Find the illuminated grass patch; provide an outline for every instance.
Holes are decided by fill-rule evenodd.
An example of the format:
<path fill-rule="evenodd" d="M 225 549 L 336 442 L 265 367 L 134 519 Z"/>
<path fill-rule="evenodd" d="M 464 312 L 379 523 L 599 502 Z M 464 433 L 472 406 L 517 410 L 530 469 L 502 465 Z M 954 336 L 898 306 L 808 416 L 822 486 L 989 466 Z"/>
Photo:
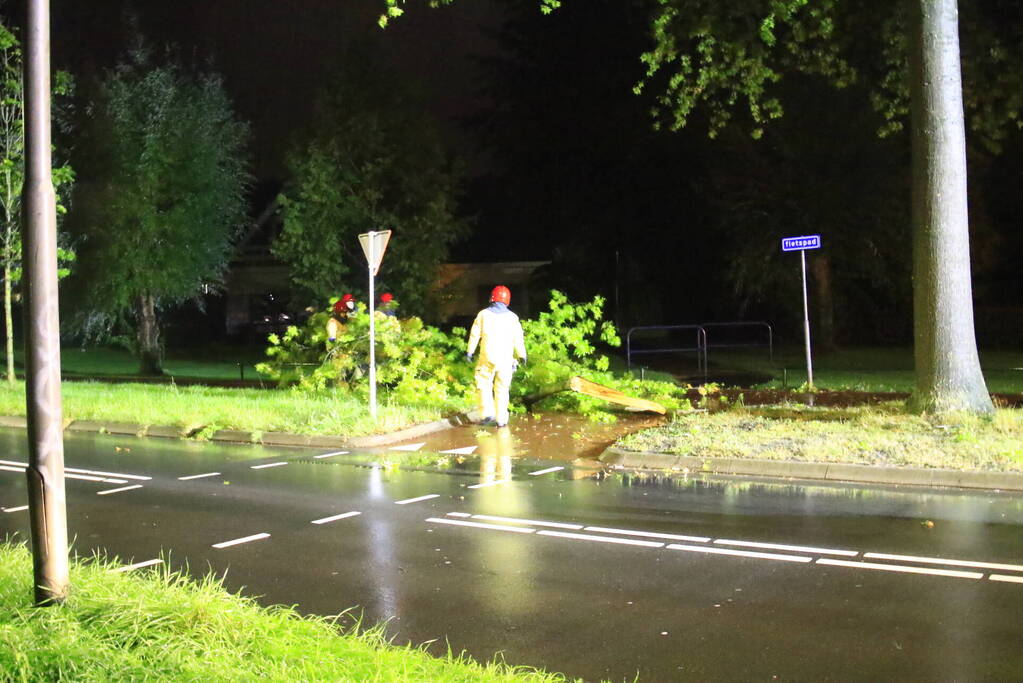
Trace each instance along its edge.
<path fill-rule="evenodd" d="M 346 392 L 301 393 L 285 389 L 249 389 L 122 383 L 74 382 L 62 384 L 65 420 L 98 420 L 128 422 L 141 425 L 163 425 L 179 427 L 187 432 L 208 425 L 208 431 L 227 429 L 248 431 L 353 436 L 393 431 L 416 424 L 436 420 L 466 408 L 459 402 L 410 404 L 392 404 L 385 393 L 379 396 L 378 420 L 374 423 L 368 416 L 368 404 L 364 396 Z M 25 415 L 24 384 L 20 382 L 14 387 L 0 386 L 0 415 Z"/>
<path fill-rule="evenodd" d="M 418 648 L 389 645 L 381 628 L 340 627 L 335 619 L 301 616 L 289 607 L 260 607 L 254 600 L 229 593 L 212 576 L 198 581 L 166 569 L 111 574 L 114 564 L 101 559 L 72 564 L 72 595 L 62 607 L 32 608 L 32 565 L 29 553 L 22 545 L 0 544 L 0 631 L 5 646 L 0 647 L 0 680 L 41 682 L 68 681 L 339 681 L 438 682 L 553 683 L 567 680 L 562 676 L 498 663 L 478 664 L 462 654 L 434 657 Z"/>
<path fill-rule="evenodd" d="M 641 431 L 621 439 L 616 445 L 626 450 L 664 453 L 704 458 L 719 457 L 791 461 L 844 463 L 885 466 L 929 467 L 960 470 L 1023 471 L 1023 410 L 1001 409 L 988 418 L 967 415 L 939 420 L 930 417 L 905 413 L 901 403 L 889 403 L 882 406 L 835 409 L 790 405 L 756 408 L 737 407 L 717 413 L 680 415 L 666 425 Z"/>

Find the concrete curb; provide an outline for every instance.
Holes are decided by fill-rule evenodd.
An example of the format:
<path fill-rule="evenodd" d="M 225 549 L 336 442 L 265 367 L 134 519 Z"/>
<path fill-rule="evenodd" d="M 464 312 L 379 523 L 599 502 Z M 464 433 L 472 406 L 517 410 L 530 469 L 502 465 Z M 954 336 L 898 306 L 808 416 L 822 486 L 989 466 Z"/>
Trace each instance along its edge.
<path fill-rule="evenodd" d="M 947 470 L 937 469 L 881 467 L 854 464 L 807 462 L 748 460 L 736 458 L 704 458 L 657 453 L 628 451 L 609 446 L 598 459 L 604 464 L 629 469 L 687 469 L 692 473 L 707 473 L 786 478 L 808 479 L 879 484 L 990 489 L 1023 491 L 1023 473 Z"/>
<path fill-rule="evenodd" d="M 23 428 L 27 428 L 27 418 L 20 416 L 0 416 L 0 426 L 4 427 Z"/>
<path fill-rule="evenodd" d="M 354 448 L 369 448 L 387 445 L 411 439 L 418 438 L 454 427 L 471 424 L 467 416 L 460 414 L 451 417 L 411 427 L 391 433 L 376 435 L 371 435 L 349 439 L 347 445 Z"/>
<path fill-rule="evenodd" d="M 314 448 L 374 448 L 412 439 L 470 423 L 466 415 L 459 414 L 451 417 L 413 426 L 390 433 L 352 437 L 321 435 L 306 435 L 277 432 L 256 432 L 236 430 L 217 430 L 209 439 L 214 442 L 254 444 Z M 186 438 L 200 431 L 202 427 L 189 430 L 174 426 L 140 425 L 129 423 L 86 420 L 75 420 L 66 425 L 65 430 L 78 433 L 100 433 L 141 437 L 174 438 Z M 0 427 L 27 428 L 27 418 L 20 416 L 0 416 Z"/>

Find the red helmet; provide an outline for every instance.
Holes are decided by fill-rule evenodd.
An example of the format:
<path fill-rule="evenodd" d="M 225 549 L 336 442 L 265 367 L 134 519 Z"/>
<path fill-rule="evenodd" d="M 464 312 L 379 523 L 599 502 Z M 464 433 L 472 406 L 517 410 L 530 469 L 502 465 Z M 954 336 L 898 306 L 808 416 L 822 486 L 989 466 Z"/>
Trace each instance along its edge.
<path fill-rule="evenodd" d="M 511 296 L 510 290 L 506 286 L 500 285 L 492 289 L 490 300 L 492 302 L 499 302 L 508 305 L 510 304 Z"/>
<path fill-rule="evenodd" d="M 387 304 L 392 302 L 394 298 L 391 293 L 384 293 L 380 296 L 380 300 L 382 304 Z"/>
<path fill-rule="evenodd" d="M 335 303 L 333 307 L 333 312 L 336 314 L 344 313 L 355 308 L 355 297 L 351 294 L 345 294 L 342 298 Z"/>

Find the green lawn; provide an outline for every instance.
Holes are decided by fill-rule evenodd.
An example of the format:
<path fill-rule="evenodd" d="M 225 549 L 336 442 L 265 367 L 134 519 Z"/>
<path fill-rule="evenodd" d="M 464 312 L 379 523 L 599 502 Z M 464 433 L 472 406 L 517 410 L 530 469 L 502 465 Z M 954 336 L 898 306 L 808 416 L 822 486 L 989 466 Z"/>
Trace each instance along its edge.
<path fill-rule="evenodd" d="M 814 353 L 812 357 L 815 386 L 822 389 L 888 392 L 887 391 L 909 392 L 916 388 L 912 348 L 854 348 L 828 353 Z M 771 381 L 757 385 L 756 388 L 795 388 L 806 382 L 805 354 L 801 348 L 787 348 L 776 350 L 773 361 L 769 359 L 767 351 L 735 350 L 709 350 L 709 360 L 712 374 L 715 368 L 741 371 L 760 372 L 775 377 Z M 982 369 L 990 391 L 996 393 L 1023 393 L 1023 351 L 982 351 L 980 355 Z"/>
<path fill-rule="evenodd" d="M 1023 409 L 999 409 L 991 418 L 966 415 L 941 418 L 908 414 L 900 401 L 879 406 L 847 408 L 815 408 L 799 405 L 748 407 L 737 405 L 719 412 L 680 415 L 663 426 L 647 429 L 625 437 L 616 445 L 626 450 L 655 452 L 704 458 L 718 457 L 792 461 L 830 462 L 882 466 L 930 467 L 961 470 L 1023 471 Z"/>
<path fill-rule="evenodd" d="M 241 379 L 243 372 L 245 380 L 255 380 L 260 378 L 254 366 L 265 359 L 261 349 L 249 347 L 213 346 L 205 349 L 182 352 L 169 352 L 164 360 L 164 369 L 171 377 L 228 380 Z M 112 377 L 137 375 L 139 361 L 126 350 L 113 348 L 98 348 L 64 347 L 61 354 L 62 373 L 66 376 L 81 376 Z M 19 349 L 15 355 L 19 374 L 23 371 L 23 355 Z"/>
<path fill-rule="evenodd" d="M 287 432 L 304 434 L 353 436 L 394 431 L 415 424 L 436 420 L 468 408 L 465 404 L 392 405 L 385 391 L 378 398 L 378 419 L 374 422 L 369 417 L 366 397 L 343 392 L 324 394 L 308 394 L 285 389 L 248 389 L 195 386 L 180 387 L 173 384 L 154 384 L 83 382 L 64 382 L 61 387 L 65 420 L 98 420 L 130 422 L 135 424 L 176 426 L 189 431 L 205 426 L 207 434 L 215 429 L 232 429 L 262 432 Z M 24 383 L 19 381 L 13 388 L 0 382 L 0 415 L 26 415 Z"/>
<path fill-rule="evenodd" d="M 6 543 L 0 546 L 0 680 L 38 683 L 132 681 L 217 682 L 260 681 L 323 681 L 434 682 L 553 683 L 566 680 L 563 676 L 496 663 L 479 664 L 464 656 L 434 657 L 420 649 L 390 645 L 379 629 L 341 628 L 336 620 L 301 616 L 289 607 L 260 608 L 252 599 L 230 594 L 213 577 L 198 582 L 165 570 L 111 573 L 116 564 L 100 560 L 72 563 L 72 595 L 62 607 L 33 608 L 31 556 L 23 546 Z"/>

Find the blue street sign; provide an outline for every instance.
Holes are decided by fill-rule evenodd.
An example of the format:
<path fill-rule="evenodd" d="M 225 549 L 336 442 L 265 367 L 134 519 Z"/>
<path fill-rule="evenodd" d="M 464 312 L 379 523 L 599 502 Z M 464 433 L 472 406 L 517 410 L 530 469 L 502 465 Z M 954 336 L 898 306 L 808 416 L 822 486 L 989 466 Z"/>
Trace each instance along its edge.
<path fill-rule="evenodd" d="M 806 236 L 802 236 L 782 238 L 782 252 L 809 250 L 810 249 L 819 249 L 821 245 L 820 235 L 810 235 Z"/>

